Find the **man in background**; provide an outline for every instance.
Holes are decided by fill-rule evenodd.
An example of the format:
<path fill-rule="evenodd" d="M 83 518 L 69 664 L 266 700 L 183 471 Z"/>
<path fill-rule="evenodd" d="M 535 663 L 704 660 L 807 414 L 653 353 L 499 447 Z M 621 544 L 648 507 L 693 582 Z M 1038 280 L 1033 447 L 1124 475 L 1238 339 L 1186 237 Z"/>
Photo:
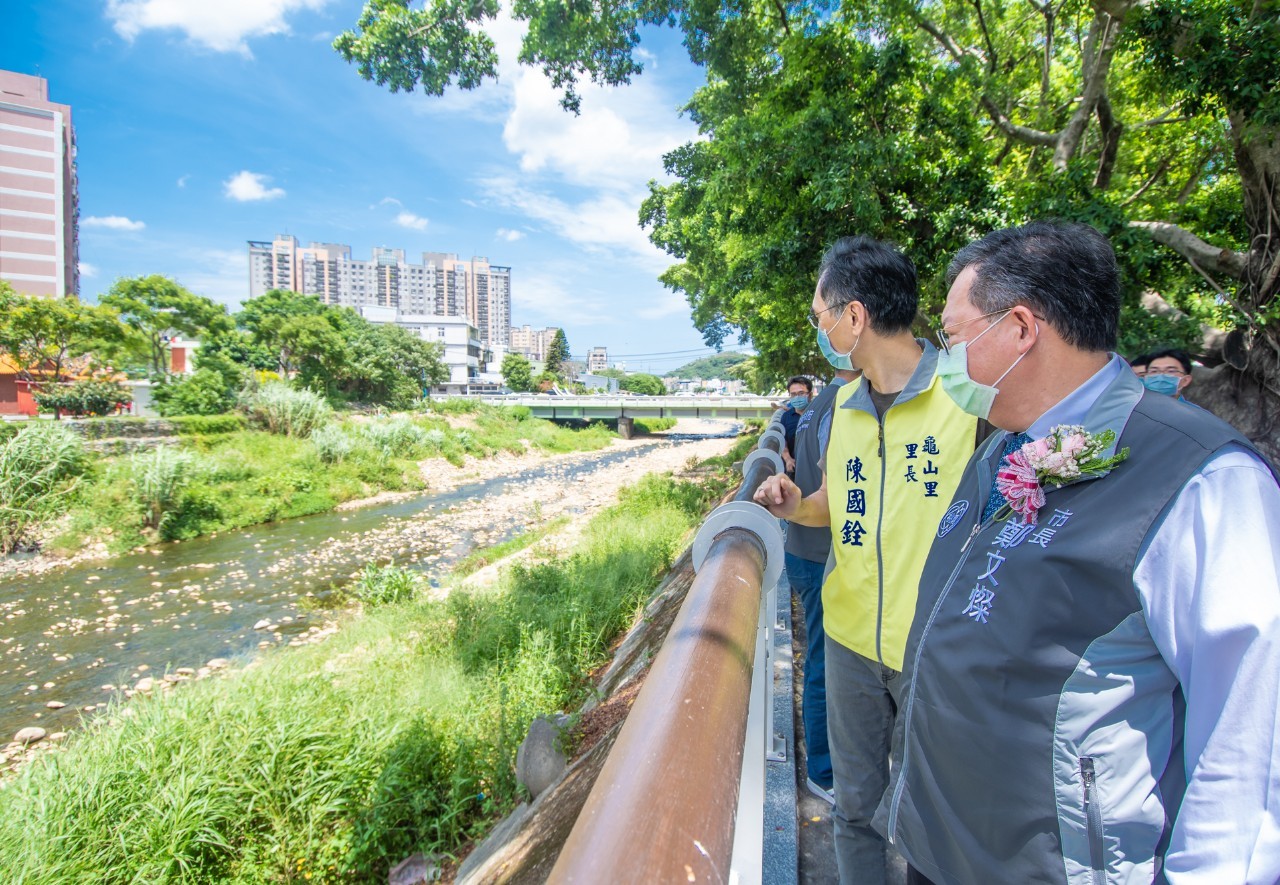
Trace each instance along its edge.
<path fill-rule="evenodd" d="M 828 527 L 812 527 L 797 523 L 788 523 L 785 545 L 785 564 L 789 583 L 802 603 L 806 635 L 806 648 L 803 669 L 802 717 L 806 750 L 807 788 L 830 803 L 834 803 L 832 766 L 827 729 L 825 671 L 825 635 L 823 627 L 822 588 L 824 574 L 831 549 L 831 533 Z M 822 464 L 829 439 L 833 405 L 840 386 L 859 377 L 855 370 L 840 369 L 801 414 L 797 425 L 794 480 L 804 495 L 814 494 L 822 485 Z"/>

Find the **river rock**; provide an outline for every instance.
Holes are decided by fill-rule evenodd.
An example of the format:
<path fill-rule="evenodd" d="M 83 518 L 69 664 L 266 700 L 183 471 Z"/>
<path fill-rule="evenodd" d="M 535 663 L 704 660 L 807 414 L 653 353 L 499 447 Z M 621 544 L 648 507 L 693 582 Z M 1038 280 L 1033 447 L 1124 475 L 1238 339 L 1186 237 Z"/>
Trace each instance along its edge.
<path fill-rule="evenodd" d="M 39 727 L 27 727 L 18 731 L 14 737 L 14 742 L 24 745 L 24 746 L 41 741 L 47 736 L 46 730 Z"/>
<path fill-rule="evenodd" d="M 567 757 L 561 747 L 563 730 L 568 723 L 568 716 L 557 715 L 553 717 L 538 717 L 532 723 L 528 734 L 518 749 L 516 765 L 516 779 L 535 797 L 559 779 L 567 768 Z"/>
<path fill-rule="evenodd" d="M 223 658 L 213 658 L 208 661 L 206 666 L 211 671 L 223 669 L 228 666 L 228 661 Z"/>
<path fill-rule="evenodd" d="M 269 619 L 260 619 L 253 627 L 254 630 L 259 630 L 268 629 L 273 625 Z"/>
<path fill-rule="evenodd" d="M 188 667 L 181 667 L 176 669 L 176 674 L 180 676 L 190 676 L 196 673 L 195 669 Z"/>
<path fill-rule="evenodd" d="M 67 705 L 63 702 L 53 700 L 48 702 L 44 705 L 49 709 L 54 710 L 61 709 Z"/>
<path fill-rule="evenodd" d="M 150 677 L 144 677 L 135 684 L 134 689 L 137 692 L 149 692 L 153 690 L 154 684 L 154 680 Z"/>
<path fill-rule="evenodd" d="M 440 880 L 441 871 L 435 855 L 428 857 L 419 852 L 404 860 L 391 870 L 388 881 L 390 885 L 425 885 Z"/>

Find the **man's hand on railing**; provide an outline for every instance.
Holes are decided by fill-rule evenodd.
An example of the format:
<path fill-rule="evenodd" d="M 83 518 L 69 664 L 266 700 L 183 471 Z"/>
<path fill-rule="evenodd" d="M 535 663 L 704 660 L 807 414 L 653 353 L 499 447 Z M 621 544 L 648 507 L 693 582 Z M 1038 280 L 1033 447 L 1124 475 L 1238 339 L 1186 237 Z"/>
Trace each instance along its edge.
<path fill-rule="evenodd" d="M 787 475 L 775 475 L 765 480 L 758 488 L 753 498 L 755 502 L 765 507 L 773 515 L 786 520 L 794 516 L 803 497 L 801 490 Z"/>

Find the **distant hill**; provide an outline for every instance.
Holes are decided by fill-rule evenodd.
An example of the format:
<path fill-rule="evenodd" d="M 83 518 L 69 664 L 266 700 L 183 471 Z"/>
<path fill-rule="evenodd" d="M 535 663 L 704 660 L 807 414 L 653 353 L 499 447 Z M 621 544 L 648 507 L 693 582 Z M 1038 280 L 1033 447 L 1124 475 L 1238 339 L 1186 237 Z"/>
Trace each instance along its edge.
<path fill-rule="evenodd" d="M 748 355 L 735 352 L 727 352 L 699 359 L 666 373 L 663 377 L 694 378 L 703 380 L 728 377 L 727 369 L 748 359 Z"/>

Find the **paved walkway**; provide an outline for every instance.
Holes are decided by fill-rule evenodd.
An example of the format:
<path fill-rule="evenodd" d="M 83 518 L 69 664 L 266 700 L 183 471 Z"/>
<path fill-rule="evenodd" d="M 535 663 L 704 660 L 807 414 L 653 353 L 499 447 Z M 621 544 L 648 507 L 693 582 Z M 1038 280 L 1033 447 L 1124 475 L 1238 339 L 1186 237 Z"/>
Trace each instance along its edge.
<path fill-rule="evenodd" d="M 801 702 L 803 679 L 803 650 L 806 646 L 804 620 L 799 600 L 793 595 L 793 609 L 794 716 L 796 740 L 797 809 L 799 842 L 798 849 L 798 880 L 801 885 L 825 885 L 838 882 L 833 833 L 832 808 L 826 801 L 815 796 L 804 787 L 806 775 Z M 906 885 L 906 864 L 896 851 L 891 851 L 888 885 Z"/>

